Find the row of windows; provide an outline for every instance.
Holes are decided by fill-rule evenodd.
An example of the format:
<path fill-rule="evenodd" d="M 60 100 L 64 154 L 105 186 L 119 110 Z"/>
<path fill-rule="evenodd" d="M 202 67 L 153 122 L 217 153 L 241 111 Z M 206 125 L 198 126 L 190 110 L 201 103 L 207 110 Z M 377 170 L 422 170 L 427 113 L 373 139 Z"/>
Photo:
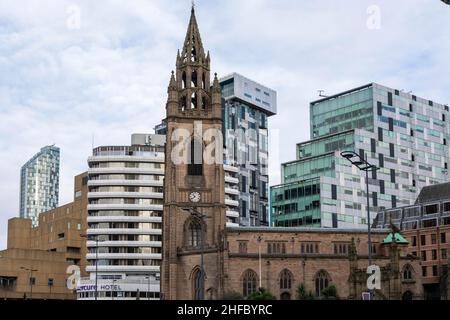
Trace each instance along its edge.
<path fill-rule="evenodd" d="M 98 175 L 94 175 L 89 178 L 92 180 L 157 180 L 155 181 L 163 180 L 164 177 L 161 175 L 156 175 L 152 174 L 148 175 L 140 174 L 100 174 Z"/>
<path fill-rule="evenodd" d="M 430 237 L 430 241 L 428 244 L 437 244 L 437 234 L 431 234 Z M 420 243 L 422 246 L 427 245 L 427 239 L 428 237 L 425 235 L 421 235 L 420 238 L 421 239 Z M 446 234 L 447 233 L 444 232 L 440 233 L 440 243 L 446 243 Z M 417 236 L 412 236 L 411 241 L 413 247 L 417 246 Z"/>
<path fill-rule="evenodd" d="M 103 241 L 141 241 L 145 242 L 156 241 L 161 241 L 162 239 L 161 235 L 125 235 L 116 234 L 112 235 L 98 235 L 98 240 L 102 242 Z"/>
<path fill-rule="evenodd" d="M 112 216 L 139 217 L 161 217 L 162 215 L 162 211 L 144 210 L 139 211 L 133 210 L 102 210 L 100 211 L 89 211 L 89 215 L 90 217 L 101 216 Z"/>
<path fill-rule="evenodd" d="M 132 186 L 98 186 L 100 187 L 96 187 L 90 188 L 90 192 L 138 192 L 145 193 L 143 192 L 156 193 L 162 193 L 163 191 L 163 187 L 154 187 Z"/>
<path fill-rule="evenodd" d="M 438 255 L 438 250 L 436 249 L 432 249 L 434 250 L 430 250 L 431 254 L 431 260 L 430 257 L 427 253 L 429 251 L 421 251 L 421 260 L 424 261 L 430 261 L 439 260 Z M 441 249 L 440 255 L 440 259 L 445 260 L 447 260 L 447 249 Z M 417 256 L 417 252 L 415 251 L 411 253 L 413 254 L 411 255 Z"/>
<path fill-rule="evenodd" d="M 139 168 L 158 169 L 163 169 L 165 164 L 161 163 L 139 162 L 101 162 L 99 163 L 94 163 L 90 165 L 90 168 Z"/>
<path fill-rule="evenodd" d="M 286 242 L 277 241 L 279 242 L 267 242 L 267 254 L 286 254 Z M 300 250 L 301 254 L 320 254 L 320 244 L 316 242 L 302 242 L 300 245 Z M 350 250 L 350 243 L 333 243 L 333 253 L 337 255 L 347 255 Z M 243 254 L 248 253 L 248 241 L 238 241 L 238 252 Z M 372 253 L 377 253 L 377 244 L 373 244 L 372 249 Z"/>
<path fill-rule="evenodd" d="M 146 259 L 109 259 L 107 260 L 103 259 L 99 259 L 97 265 L 100 266 L 160 266 L 160 261 L 151 259 L 152 260 Z M 91 266 L 95 266 L 95 260 L 88 260 L 89 265 Z"/>
<path fill-rule="evenodd" d="M 158 292 L 148 292 L 140 291 L 142 292 L 130 291 L 98 291 L 97 293 L 97 297 L 104 298 L 104 297 L 109 298 L 117 297 L 118 298 L 139 298 L 137 297 L 144 299 L 159 299 L 160 297 L 160 293 Z M 94 298 L 95 296 L 95 291 L 93 292 L 81 292 L 77 294 L 78 298 Z"/>
<path fill-rule="evenodd" d="M 320 185 L 319 183 L 317 184 L 309 185 L 302 187 L 295 188 L 289 189 L 284 191 L 284 195 L 283 193 L 277 194 L 275 196 L 275 201 L 280 201 L 294 199 L 307 196 L 320 194 Z"/>
<path fill-rule="evenodd" d="M 89 224 L 88 228 L 93 229 L 161 229 L 161 223 L 147 223 L 125 222 L 110 222 L 108 223 L 97 223 Z"/>
<path fill-rule="evenodd" d="M 161 253 L 161 247 L 113 247 L 109 246 L 111 247 L 99 247 L 98 249 L 98 253 L 104 254 L 109 253 L 142 254 L 156 254 Z M 97 253 L 97 249 L 96 247 L 92 247 L 87 251 L 90 253 Z"/>
<path fill-rule="evenodd" d="M 150 199 L 130 198 L 105 198 L 101 199 L 90 200 L 88 204 L 131 204 L 150 205 L 162 205 L 164 200 L 160 199 Z"/>
<path fill-rule="evenodd" d="M 242 278 L 242 290 L 244 297 L 246 297 L 257 291 L 258 285 L 258 275 L 254 270 L 248 269 L 243 273 Z M 321 296 L 324 289 L 328 287 L 331 282 L 331 278 L 327 271 L 323 270 L 318 271 L 313 278 L 313 281 L 315 285 L 315 292 L 316 296 Z M 292 272 L 287 269 L 283 269 L 278 276 L 279 280 L 279 286 L 280 290 L 286 290 L 290 291 L 293 287 L 294 281 L 294 276 Z"/>

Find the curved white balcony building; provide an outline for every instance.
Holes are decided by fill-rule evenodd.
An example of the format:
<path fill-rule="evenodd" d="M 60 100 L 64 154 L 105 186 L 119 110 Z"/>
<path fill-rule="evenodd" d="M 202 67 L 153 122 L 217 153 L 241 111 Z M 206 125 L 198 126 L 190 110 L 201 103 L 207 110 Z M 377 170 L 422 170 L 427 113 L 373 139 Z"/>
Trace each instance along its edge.
<path fill-rule="evenodd" d="M 227 223 L 227 227 L 235 227 L 239 226 L 239 192 L 238 185 L 239 181 L 238 176 L 239 169 L 237 167 L 229 165 L 224 165 L 225 177 L 225 203 L 227 207 L 226 211 Z"/>
<path fill-rule="evenodd" d="M 77 291 L 79 299 L 90 299 L 95 298 L 88 289 L 95 285 L 95 279 L 101 285 L 98 289 L 100 299 L 124 299 L 139 296 L 159 298 L 159 278 L 161 258 L 164 163 L 164 143 L 159 144 L 134 144 L 127 146 L 97 147 L 88 159 L 89 170 L 88 199 L 87 259 L 89 264 L 86 270 L 90 275 L 90 279 L 85 279 L 82 287 Z M 102 286 L 118 290 L 102 290 Z"/>

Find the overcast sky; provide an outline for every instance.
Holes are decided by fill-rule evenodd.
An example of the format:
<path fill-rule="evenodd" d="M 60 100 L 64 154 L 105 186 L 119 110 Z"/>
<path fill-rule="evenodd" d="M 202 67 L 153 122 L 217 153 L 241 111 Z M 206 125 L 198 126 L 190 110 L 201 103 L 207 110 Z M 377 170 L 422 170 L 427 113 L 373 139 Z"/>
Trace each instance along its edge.
<path fill-rule="evenodd" d="M 73 176 L 86 170 L 93 138 L 95 146 L 129 144 L 131 132 L 153 132 L 153 127 L 164 117 L 167 87 L 171 71 L 175 66 L 176 50 L 182 46 L 190 13 L 190 0 L 77 1 L 55 0 L 0 0 L 0 249 L 6 246 L 7 219 L 19 215 L 19 168 L 43 146 L 54 143 L 61 148 L 60 205 L 73 199 Z M 212 71 L 222 76 L 232 72 L 237 72 L 278 91 L 278 114 L 270 118 L 269 125 L 272 136 L 277 138 L 271 143 L 271 185 L 279 183 L 279 163 L 295 159 L 295 143 L 309 139 L 309 102 L 317 98 L 317 90 L 322 89 L 329 95 L 371 82 L 376 82 L 442 103 L 450 103 L 450 7 L 437 0 L 348 0 L 344 1 L 326 0 L 293 1 L 287 0 L 196 0 L 196 13 L 205 49 L 211 51 Z"/>

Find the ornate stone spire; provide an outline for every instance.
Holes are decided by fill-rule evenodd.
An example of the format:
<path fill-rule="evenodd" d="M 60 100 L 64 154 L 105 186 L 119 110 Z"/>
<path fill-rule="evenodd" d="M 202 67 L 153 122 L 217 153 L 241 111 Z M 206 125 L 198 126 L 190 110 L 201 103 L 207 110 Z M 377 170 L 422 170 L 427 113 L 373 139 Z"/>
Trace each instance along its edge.
<path fill-rule="evenodd" d="M 209 51 L 206 56 L 203 46 L 195 14 L 194 5 L 191 10 L 190 18 L 182 50 L 177 52 L 175 79 L 171 78 L 169 90 L 175 91 L 173 86 L 175 81 L 176 85 L 178 98 L 172 96 L 170 100 L 171 104 L 167 106 L 168 116 L 200 116 L 204 117 L 214 115 L 218 112 L 210 112 L 220 104 L 220 98 L 212 97 L 210 78 L 210 60 Z M 220 87 L 217 80 L 213 89 L 220 92 Z"/>
<path fill-rule="evenodd" d="M 179 61 L 180 64 L 203 63 L 205 60 L 205 55 L 198 26 L 196 19 L 194 7 L 193 5 L 191 13 L 190 19 L 185 39 L 183 48 L 181 52 L 181 61 Z"/>

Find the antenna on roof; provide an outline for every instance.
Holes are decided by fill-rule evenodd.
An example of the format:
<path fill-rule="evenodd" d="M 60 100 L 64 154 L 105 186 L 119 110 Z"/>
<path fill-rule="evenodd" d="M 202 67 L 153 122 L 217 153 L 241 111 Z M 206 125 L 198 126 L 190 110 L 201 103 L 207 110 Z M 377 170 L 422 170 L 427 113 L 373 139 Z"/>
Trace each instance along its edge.
<path fill-rule="evenodd" d="M 319 96 L 320 97 L 327 97 L 329 96 L 322 94 L 326 91 L 324 90 L 318 90 Z"/>

